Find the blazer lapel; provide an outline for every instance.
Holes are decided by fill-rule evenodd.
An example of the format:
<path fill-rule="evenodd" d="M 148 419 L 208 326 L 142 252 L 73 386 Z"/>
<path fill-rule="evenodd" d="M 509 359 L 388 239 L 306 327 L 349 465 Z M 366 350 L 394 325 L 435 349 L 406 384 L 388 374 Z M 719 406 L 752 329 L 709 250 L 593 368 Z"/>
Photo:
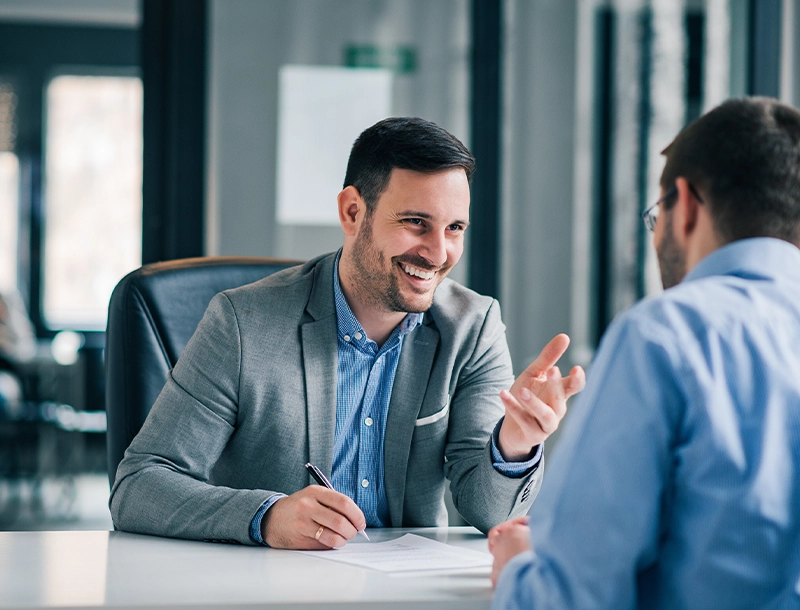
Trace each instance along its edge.
<path fill-rule="evenodd" d="M 301 326 L 301 336 L 306 394 L 306 411 L 308 426 L 308 449 L 309 461 L 321 469 L 327 476 L 331 475 L 335 427 L 338 355 L 337 348 L 337 331 L 335 309 L 333 294 L 333 255 L 320 262 L 315 271 L 314 283 L 306 311 L 314 319 Z"/>
<path fill-rule="evenodd" d="M 439 332 L 424 324 L 407 335 L 404 340 L 394 382 L 387 420 L 384 445 L 384 479 L 392 527 L 398 527 L 402 524 L 406 474 L 412 436 L 416 419 L 420 411 L 430 377 L 433 362 L 439 340 Z"/>

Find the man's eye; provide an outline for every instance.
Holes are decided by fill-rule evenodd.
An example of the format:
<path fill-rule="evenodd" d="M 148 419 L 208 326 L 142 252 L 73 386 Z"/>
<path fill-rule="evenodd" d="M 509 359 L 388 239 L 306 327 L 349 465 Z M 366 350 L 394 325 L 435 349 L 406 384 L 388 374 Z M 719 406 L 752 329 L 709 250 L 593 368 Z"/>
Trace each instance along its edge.
<path fill-rule="evenodd" d="M 408 218 L 407 217 L 406 222 L 413 225 L 418 226 L 422 225 L 423 222 L 422 219 L 416 218 Z"/>
<path fill-rule="evenodd" d="M 457 224 L 453 224 L 448 227 L 449 230 L 455 232 L 463 231 L 464 229 L 463 225 Z"/>

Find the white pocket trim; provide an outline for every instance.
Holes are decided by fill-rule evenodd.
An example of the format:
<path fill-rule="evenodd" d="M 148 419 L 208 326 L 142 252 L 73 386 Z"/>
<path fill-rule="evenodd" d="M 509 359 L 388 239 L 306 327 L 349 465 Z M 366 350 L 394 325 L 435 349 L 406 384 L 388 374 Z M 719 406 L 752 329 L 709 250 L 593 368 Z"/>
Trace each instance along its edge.
<path fill-rule="evenodd" d="M 448 414 L 450 405 L 450 398 L 449 396 L 447 402 L 441 410 L 429 416 L 415 420 L 415 427 L 425 426 L 436 422 L 443 418 Z"/>

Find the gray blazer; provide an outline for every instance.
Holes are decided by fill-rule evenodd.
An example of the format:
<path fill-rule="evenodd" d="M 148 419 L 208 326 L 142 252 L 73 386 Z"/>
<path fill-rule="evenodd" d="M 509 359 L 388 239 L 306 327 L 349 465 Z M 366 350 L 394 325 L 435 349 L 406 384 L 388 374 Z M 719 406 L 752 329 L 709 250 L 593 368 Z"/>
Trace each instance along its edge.
<path fill-rule="evenodd" d="M 115 526 L 121 530 L 181 538 L 227 540 L 250 544 L 249 524 L 262 503 L 275 492 L 291 494 L 312 483 L 304 465 L 309 460 L 330 474 L 333 456 L 337 378 L 337 323 L 333 292 L 334 255 L 327 255 L 243 287 L 216 295 L 119 467 L 109 503 Z M 406 336 L 399 361 L 387 419 L 384 451 L 386 491 L 392 527 L 447 525 L 447 514 L 443 498 L 445 479 L 449 479 L 455 505 L 466 521 L 484 531 L 504 520 L 527 513 L 541 482 L 542 466 L 525 478 L 507 478 L 492 466 L 489 438 L 504 410 L 497 394 L 514 380 L 498 303 L 446 279 L 438 288 L 424 323 Z"/>

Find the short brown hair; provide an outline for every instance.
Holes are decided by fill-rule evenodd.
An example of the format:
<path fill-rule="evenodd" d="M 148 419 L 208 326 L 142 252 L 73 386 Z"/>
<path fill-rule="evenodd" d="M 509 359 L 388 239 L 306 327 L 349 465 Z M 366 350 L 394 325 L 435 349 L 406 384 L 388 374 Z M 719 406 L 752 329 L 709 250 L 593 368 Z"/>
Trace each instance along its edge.
<path fill-rule="evenodd" d="M 663 153 L 667 158 L 660 185 L 666 191 L 673 188 L 678 177 L 683 177 L 703 193 L 719 236 L 725 243 L 750 237 L 776 237 L 800 246 L 800 112 L 771 98 L 752 97 L 729 100 L 701 117 L 683 129 Z M 668 210 L 674 199 L 664 203 Z"/>
<path fill-rule="evenodd" d="M 354 185 L 366 203 L 368 214 L 373 211 L 380 196 L 388 185 L 393 169 L 397 168 L 427 173 L 433 173 L 462 167 L 469 181 L 475 168 L 475 159 L 466 147 L 456 137 L 434 123 L 417 117 L 393 117 L 381 121 L 363 131 L 353 145 L 347 167 L 344 183 L 344 187 Z"/>

